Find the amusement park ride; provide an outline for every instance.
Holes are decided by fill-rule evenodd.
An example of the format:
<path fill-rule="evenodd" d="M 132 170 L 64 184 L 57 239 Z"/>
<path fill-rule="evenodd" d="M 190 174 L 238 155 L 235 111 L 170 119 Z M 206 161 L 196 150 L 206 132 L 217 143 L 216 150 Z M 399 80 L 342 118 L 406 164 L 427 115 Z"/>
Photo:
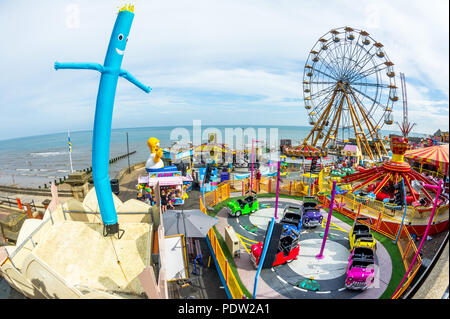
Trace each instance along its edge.
<path fill-rule="evenodd" d="M 389 59 L 381 43 L 376 41 L 365 31 L 346 27 L 342 27 L 330 31 L 320 38 L 313 47 L 309 55 L 304 69 L 303 88 L 305 107 L 308 112 L 309 122 L 313 127 L 303 143 L 304 145 L 319 146 L 324 150 L 328 144 L 335 145 L 340 133 L 342 141 L 354 136 L 358 148 L 372 160 L 376 157 L 380 158 L 387 153 L 380 136 L 379 131 L 385 124 L 389 125 L 393 124 L 393 104 L 398 100 L 393 63 Z"/>
<path fill-rule="evenodd" d="M 424 189 L 421 189 L 426 198 L 419 199 L 419 194 L 414 188 L 412 182 L 415 181 L 421 182 L 426 184 L 437 185 L 434 181 L 420 174 L 410 167 L 410 166 L 404 159 L 404 154 L 407 150 L 408 142 L 407 138 L 401 137 L 391 137 L 391 149 L 393 153 L 392 159 L 383 163 L 383 165 L 374 167 L 342 178 L 342 183 L 350 183 L 352 186 L 351 192 L 354 192 L 365 187 L 367 192 L 373 193 L 378 200 L 383 200 L 391 198 L 389 194 L 393 194 L 394 187 L 403 179 L 407 190 L 406 202 L 418 207 L 429 206 L 433 203 L 434 197 Z M 445 200 L 441 199 L 438 203 L 444 204 Z"/>

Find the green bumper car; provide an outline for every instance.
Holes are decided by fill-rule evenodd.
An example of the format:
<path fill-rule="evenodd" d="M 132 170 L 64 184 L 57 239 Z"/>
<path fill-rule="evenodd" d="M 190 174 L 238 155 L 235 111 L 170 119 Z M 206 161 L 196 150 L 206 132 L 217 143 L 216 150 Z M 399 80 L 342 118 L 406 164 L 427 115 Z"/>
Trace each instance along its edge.
<path fill-rule="evenodd" d="M 243 199 L 239 199 L 231 201 L 227 203 L 228 213 L 230 216 L 237 217 L 255 212 L 259 209 L 259 203 L 256 196 L 250 195 L 252 196 L 248 196 Z"/>

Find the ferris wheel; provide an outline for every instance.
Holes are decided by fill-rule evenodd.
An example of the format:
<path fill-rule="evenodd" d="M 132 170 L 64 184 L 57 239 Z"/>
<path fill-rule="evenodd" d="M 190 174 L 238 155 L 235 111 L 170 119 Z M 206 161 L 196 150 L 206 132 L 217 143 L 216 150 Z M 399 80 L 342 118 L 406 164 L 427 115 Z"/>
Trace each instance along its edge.
<path fill-rule="evenodd" d="M 339 140 L 355 138 L 358 148 L 372 159 L 374 158 L 373 149 L 379 157 L 388 154 L 379 135 L 379 130 L 385 125 L 393 124 L 392 106 L 398 99 L 394 68 L 385 51 L 382 44 L 371 37 L 368 32 L 348 27 L 342 27 L 330 31 L 320 38 L 313 47 L 305 64 L 303 78 L 303 90 L 305 105 L 309 119 L 309 123 L 313 127 L 303 144 L 307 144 L 309 139 L 314 147 L 321 142 L 322 148 Z"/>

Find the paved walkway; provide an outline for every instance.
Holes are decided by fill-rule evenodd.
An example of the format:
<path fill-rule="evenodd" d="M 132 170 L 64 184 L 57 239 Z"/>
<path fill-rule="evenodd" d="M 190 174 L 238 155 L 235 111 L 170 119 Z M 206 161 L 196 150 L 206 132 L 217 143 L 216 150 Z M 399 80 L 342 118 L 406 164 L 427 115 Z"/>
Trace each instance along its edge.
<path fill-rule="evenodd" d="M 432 271 L 425 280 L 420 288 L 414 296 L 412 296 L 412 299 L 441 299 L 447 289 L 448 293 L 449 281 L 449 246 L 448 241 L 443 252 Z"/>

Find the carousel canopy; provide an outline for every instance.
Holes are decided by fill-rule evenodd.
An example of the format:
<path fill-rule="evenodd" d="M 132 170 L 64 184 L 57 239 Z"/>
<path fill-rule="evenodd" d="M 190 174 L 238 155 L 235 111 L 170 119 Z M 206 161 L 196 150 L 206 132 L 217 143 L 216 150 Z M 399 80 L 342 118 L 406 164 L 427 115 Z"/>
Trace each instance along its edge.
<path fill-rule="evenodd" d="M 322 151 L 316 147 L 305 144 L 303 144 L 298 146 L 292 147 L 285 147 L 284 149 L 284 153 L 290 156 L 313 156 L 322 155 Z"/>
<path fill-rule="evenodd" d="M 298 150 L 304 152 L 319 152 L 321 151 L 317 148 L 313 146 L 302 144 L 304 145 L 301 145 L 295 148 L 295 150 Z"/>
<path fill-rule="evenodd" d="M 404 156 L 409 159 L 419 162 L 426 163 L 430 163 L 436 165 L 443 163 L 444 165 L 448 166 L 449 162 L 449 144 L 440 145 L 410 150 L 406 151 Z"/>

